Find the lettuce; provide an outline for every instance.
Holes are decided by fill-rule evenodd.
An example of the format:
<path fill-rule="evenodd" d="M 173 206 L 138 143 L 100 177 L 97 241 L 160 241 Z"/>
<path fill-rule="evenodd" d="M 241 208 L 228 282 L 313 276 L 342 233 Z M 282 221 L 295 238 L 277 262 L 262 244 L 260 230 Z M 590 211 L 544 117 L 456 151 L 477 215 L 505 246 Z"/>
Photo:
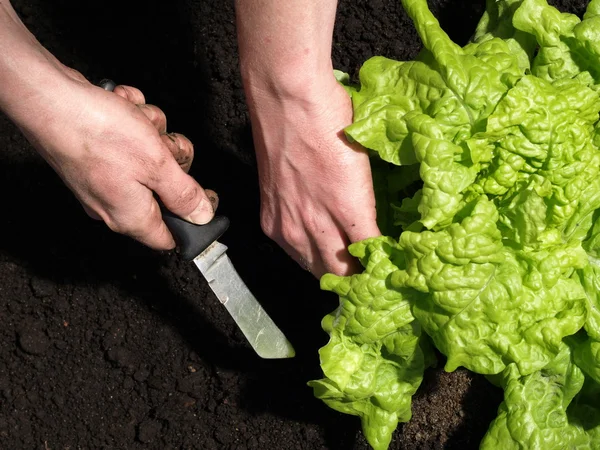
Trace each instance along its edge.
<path fill-rule="evenodd" d="M 434 363 L 432 343 L 446 358 L 446 371 L 463 367 L 485 376 L 505 390 L 504 401 L 480 448 L 533 449 L 600 448 L 600 22 L 600 0 L 590 1 L 583 20 L 550 7 L 545 0 L 490 0 L 470 42 L 462 48 L 450 40 L 428 8 L 426 0 L 402 0 L 403 6 L 413 21 L 425 47 L 414 61 L 401 62 L 378 56 L 366 61 L 359 72 L 359 84 L 351 87 L 347 74 L 335 73 L 353 100 L 354 118 L 345 135 L 371 152 L 379 224 L 385 236 L 353 244 L 348 249 L 366 268 L 363 273 L 343 278 L 328 273 L 321 280 L 321 287 L 340 296 L 340 306 L 321 323 L 331 340 L 319 351 L 324 378 L 308 382 L 316 396 L 338 411 L 359 416 L 368 442 L 375 449 L 387 449 L 397 424 L 411 419 L 411 399 L 421 383 L 424 370 Z"/>

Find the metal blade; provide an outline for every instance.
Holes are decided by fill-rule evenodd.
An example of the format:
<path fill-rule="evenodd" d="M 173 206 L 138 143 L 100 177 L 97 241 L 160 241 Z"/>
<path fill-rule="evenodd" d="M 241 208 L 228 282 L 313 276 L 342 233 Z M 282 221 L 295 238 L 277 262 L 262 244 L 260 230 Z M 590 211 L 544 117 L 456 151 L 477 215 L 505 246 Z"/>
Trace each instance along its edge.
<path fill-rule="evenodd" d="M 295 352 L 291 344 L 261 306 L 240 277 L 226 254 L 227 247 L 216 241 L 193 260 L 206 279 L 219 300 L 226 308 L 255 351 L 260 357 L 270 359 L 295 357 Z"/>

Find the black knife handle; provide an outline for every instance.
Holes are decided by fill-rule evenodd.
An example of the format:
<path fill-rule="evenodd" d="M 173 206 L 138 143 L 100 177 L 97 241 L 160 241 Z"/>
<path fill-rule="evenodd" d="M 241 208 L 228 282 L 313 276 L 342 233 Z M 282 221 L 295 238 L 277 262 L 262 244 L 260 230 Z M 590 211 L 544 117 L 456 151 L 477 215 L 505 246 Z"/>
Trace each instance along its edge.
<path fill-rule="evenodd" d="M 164 221 L 172 234 L 179 248 L 180 255 L 184 260 L 188 261 L 192 260 L 223 235 L 229 226 L 229 219 L 224 216 L 216 216 L 208 223 L 204 225 L 197 225 L 184 220 L 163 208 L 162 216 Z"/>
<path fill-rule="evenodd" d="M 116 83 L 114 81 L 105 78 L 99 82 L 99 87 L 100 87 L 105 90 L 113 92 L 116 87 Z"/>
<path fill-rule="evenodd" d="M 204 225 L 197 225 L 187 221 L 172 213 L 162 204 L 160 204 L 163 219 L 173 236 L 179 248 L 179 252 L 182 259 L 188 261 L 192 260 L 201 253 L 215 241 L 221 237 L 228 228 L 230 223 L 228 218 L 224 216 L 216 216 L 208 223 Z M 98 83 L 102 89 L 112 92 L 116 88 L 116 83 L 109 79 L 104 79 Z"/>

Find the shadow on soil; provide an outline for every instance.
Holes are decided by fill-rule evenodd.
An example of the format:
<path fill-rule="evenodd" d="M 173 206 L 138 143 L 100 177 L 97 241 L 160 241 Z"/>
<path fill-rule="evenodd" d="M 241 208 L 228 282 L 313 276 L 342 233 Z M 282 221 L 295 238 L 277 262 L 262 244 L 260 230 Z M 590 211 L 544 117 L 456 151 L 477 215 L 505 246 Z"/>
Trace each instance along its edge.
<path fill-rule="evenodd" d="M 241 275 L 275 321 L 284 331 L 295 347 L 298 356 L 290 360 L 272 361 L 258 359 L 246 344 L 232 322 L 215 324 L 205 313 L 206 308 L 222 308 L 193 266 L 180 262 L 175 254 L 153 252 L 127 238 L 114 234 L 101 223 L 88 218 L 69 192 L 45 164 L 35 161 L 17 164 L 0 160 L 0 191 L 5 192 L 19 192 L 19 196 L 6 196 L 3 206 L 5 219 L 0 223 L 0 247 L 33 275 L 57 283 L 90 286 L 115 285 L 127 296 L 134 298 L 175 329 L 204 361 L 220 369 L 237 373 L 243 386 L 240 407 L 255 413 L 266 412 L 306 423 L 318 423 L 334 441 L 344 440 L 340 447 L 333 443 L 331 448 L 348 448 L 356 433 L 347 434 L 348 430 L 357 430 L 357 422 L 327 410 L 314 397 L 305 382 L 321 376 L 318 361 L 318 348 L 325 343 L 325 335 L 320 328 L 320 319 L 333 308 L 330 297 L 324 301 L 313 280 L 267 242 L 263 242 L 243 225 L 245 221 L 233 219 L 234 223 L 222 241 L 231 247 L 229 253 Z M 171 278 L 198 278 L 189 285 L 198 291 L 180 292 Z"/>
<path fill-rule="evenodd" d="M 91 285 L 113 284 L 160 316 L 179 332 L 202 359 L 220 368 L 237 372 L 243 385 L 242 408 L 256 412 L 266 411 L 306 423 L 317 423 L 325 429 L 332 449 L 350 449 L 358 428 L 356 420 L 327 410 L 312 394 L 305 382 L 321 375 L 318 363 L 318 348 L 326 342 L 326 336 L 320 327 L 320 319 L 335 307 L 336 299 L 321 292 L 315 279 L 300 269 L 275 245 L 262 234 L 259 226 L 257 181 L 254 167 L 223 151 L 218 143 L 205 139 L 212 123 L 208 113 L 215 98 L 202 87 L 208 84 L 209 71 L 205 57 L 195 50 L 190 28 L 180 18 L 181 11 L 162 2 L 106 2 L 91 18 L 84 3 L 72 0 L 61 0 L 45 6 L 48 10 L 41 12 L 49 19 L 35 35 L 62 60 L 78 69 L 94 82 L 106 77 L 140 87 L 149 102 L 159 106 L 166 112 L 171 129 L 185 133 L 196 145 L 195 163 L 191 174 L 203 184 L 216 190 L 220 196 L 219 213 L 227 215 L 232 224 L 222 241 L 231 248 L 229 254 L 240 274 L 296 348 L 297 357 L 286 361 L 258 360 L 230 321 L 227 327 L 214 323 L 203 312 L 200 302 L 212 302 L 210 307 L 222 308 L 193 267 L 185 267 L 174 254 L 153 252 L 127 238 L 112 233 L 102 224 L 88 218 L 72 195 L 45 163 L 35 156 L 18 162 L 0 159 L 0 191 L 19 194 L 6 196 L 3 204 L 5 219 L 0 225 L 0 246 L 33 274 L 56 282 Z M 198 292 L 179 292 L 174 286 L 172 276 L 197 277 Z M 249 129 L 230 130 L 240 141 L 240 152 L 252 151 Z M 53 46 L 57 39 L 73 44 L 66 52 L 63 45 Z M 59 30 L 59 37 L 48 34 L 49 29 Z"/>

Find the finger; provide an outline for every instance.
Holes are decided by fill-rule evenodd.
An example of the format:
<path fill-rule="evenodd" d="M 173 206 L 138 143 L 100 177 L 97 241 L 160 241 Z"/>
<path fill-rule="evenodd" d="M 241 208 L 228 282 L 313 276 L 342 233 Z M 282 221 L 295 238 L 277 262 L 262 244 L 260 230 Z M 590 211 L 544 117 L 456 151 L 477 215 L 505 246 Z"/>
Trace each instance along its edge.
<path fill-rule="evenodd" d="M 175 133 L 161 134 L 161 139 L 169 150 L 181 168 L 187 173 L 191 166 L 194 155 L 194 151 L 193 144 L 186 138 L 182 135 Z"/>
<path fill-rule="evenodd" d="M 142 92 L 137 88 L 125 85 L 119 85 L 115 87 L 113 92 L 122 97 L 128 100 L 132 103 L 137 105 L 146 104 L 145 98 Z"/>
<path fill-rule="evenodd" d="M 100 209 L 103 219 L 112 231 L 128 236 L 155 250 L 168 250 L 175 247 L 174 239 L 163 220 L 160 208 L 151 191 L 140 183 L 127 191 L 127 196 L 122 196 L 118 205 L 106 204 Z"/>
<path fill-rule="evenodd" d="M 167 127 L 167 119 L 165 113 L 159 108 L 157 106 L 145 104 L 138 104 L 137 106 L 152 123 L 157 130 L 160 134 L 166 133 Z"/>
<path fill-rule="evenodd" d="M 323 250 L 324 253 L 325 265 L 331 272 L 340 275 L 346 276 L 362 272 L 363 268 L 358 259 L 354 257 L 348 252 L 347 248 L 350 244 L 374 237 L 382 236 L 376 222 L 376 214 L 373 207 L 373 212 L 371 215 L 365 214 L 364 216 L 358 215 L 358 219 L 353 220 L 343 226 L 338 225 L 345 246 L 343 251 L 339 249 L 336 256 L 327 253 L 326 249 Z"/>
<path fill-rule="evenodd" d="M 326 273 L 332 273 L 339 276 L 348 276 L 360 272 L 360 264 L 357 259 L 350 254 L 347 248 L 350 243 L 343 230 L 337 228 L 329 233 L 323 233 L 317 236 L 315 244 L 319 256 L 320 262 L 315 265 L 315 269 L 312 273 L 319 278 Z"/>
<path fill-rule="evenodd" d="M 149 191 L 149 201 L 150 205 L 149 212 L 145 217 L 145 222 L 142 218 L 139 223 L 139 231 L 135 230 L 131 233 L 132 237 L 148 247 L 158 250 L 169 250 L 175 248 L 175 242 L 173 237 L 167 226 L 163 220 L 159 204 Z"/>
<path fill-rule="evenodd" d="M 309 272 L 319 279 L 322 274 L 326 273 L 326 270 L 322 260 L 319 256 L 317 247 L 311 242 L 307 245 L 302 246 L 301 251 L 299 251 L 282 239 L 276 239 L 277 244 L 286 252 L 289 257 L 293 260 L 304 270 Z"/>
<path fill-rule="evenodd" d="M 160 208 L 156 200 L 152 197 L 150 212 L 138 223 L 137 227 L 126 233 L 134 239 L 151 248 L 157 250 L 172 250 L 175 246 L 175 242 L 173 237 L 167 226 L 163 220 Z"/>
<path fill-rule="evenodd" d="M 375 198 L 373 190 L 373 182 L 370 174 L 364 178 L 362 182 L 357 184 L 356 192 L 361 192 L 362 195 L 349 203 L 350 207 L 346 209 L 342 209 L 341 213 L 335 214 L 332 213 L 332 217 L 335 217 L 339 228 L 343 231 L 352 243 L 361 241 L 368 238 L 377 237 L 381 235 L 377 222 L 377 214 Z M 360 211 L 356 209 L 357 205 L 361 205 Z"/>
<path fill-rule="evenodd" d="M 297 239 L 287 240 L 282 236 L 273 236 L 276 243 L 303 269 L 309 272 L 318 279 L 331 270 L 326 264 L 323 258 L 323 253 L 319 251 L 317 243 L 308 235 L 303 233 L 302 236 L 296 236 Z"/>
<path fill-rule="evenodd" d="M 381 236 L 381 232 L 377 226 L 376 219 L 373 214 L 372 218 L 367 217 L 365 218 L 361 217 L 346 224 L 342 227 L 349 239 L 351 243 L 358 242 L 369 238 Z"/>
<path fill-rule="evenodd" d="M 209 189 L 205 189 L 205 193 L 210 201 L 213 207 L 213 210 L 216 211 L 219 205 L 219 199 L 218 194 L 214 191 Z"/>
<path fill-rule="evenodd" d="M 102 220 L 102 217 L 93 210 L 86 205 L 82 203 L 83 208 L 88 216 L 93 219 L 96 220 Z"/>
<path fill-rule="evenodd" d="M 184 219 L 196 224 L 201 225 L 208 223 L 214 216 L 214 209 L 211 201 L 206 194 L 203 188 L 198 184 L 196 180 L 184 172 L 174 159 L 169 157 L 155 176 L 147 180 L 147 184 L 148 188 L 156 192 L 163 202 L 166 207 L 173 213 Z"/>

